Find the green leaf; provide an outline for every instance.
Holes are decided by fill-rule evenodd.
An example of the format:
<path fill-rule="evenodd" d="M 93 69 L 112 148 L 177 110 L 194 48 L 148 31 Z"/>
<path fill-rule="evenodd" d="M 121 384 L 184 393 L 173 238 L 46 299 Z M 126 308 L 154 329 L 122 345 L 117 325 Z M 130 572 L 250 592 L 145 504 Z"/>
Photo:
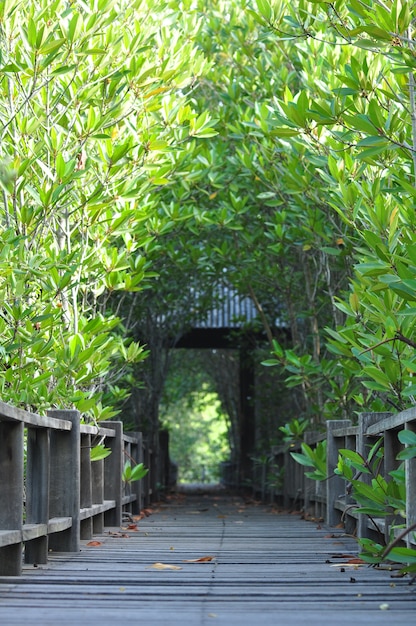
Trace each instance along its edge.
<path fill-rule="evenodd" d="M 267 0 L 256 0 L 257 7 L 259 12 L 264 19 L 268 22 L 272 21 L 271 20 L 273 15 L 273 11 L 270 2 Z"/>
<path fill-rule="evenodd" d="M 389 554 L 389 558 L 400 563 L 411 564 L 416 564 L 416 549 L 404 547 L 396 547 L 391 550 Z"/>
<path fill-rule="evenodd" d="M 64 38 L 60 38 L 45 43 L 38 51 L 42 54 L 48 54 L 52 52 L 56 51 L 64 45 L 66 41 Z"/>
<path fill-rule="evenodd" d="M 311 461 L 310 457 L 300 453 L 290 452 L 290 454 L 295 461 L 304 466 L 311 467 L 313 467 L 313 463 Z"/>
<path fill-rule="evenodd" d="M 123 481 L 127 483 L 137 481 L 141 479 L 146 476 L 149 470 L 144 467 L 143 463 L 137 464 L 132 469 L 130 461 L 127 461 L 125 464 L 122 477 Z"/>
<path fill-rule="evenodd" d="M 90 457 L 91 461 L 98 461 L 107 458 L 111 453 L 111 449 L 107 448 L 102 444 L 96 446 L 91 449 L 90 453 Z"/>
<path fill-rule="evenodd" d="M 416 432 L 410 431 L 412 430 L 405 430 L 399 431 L 398 436 L 399 441 L 403 444 L 414 446 L 416 446 Z"/>

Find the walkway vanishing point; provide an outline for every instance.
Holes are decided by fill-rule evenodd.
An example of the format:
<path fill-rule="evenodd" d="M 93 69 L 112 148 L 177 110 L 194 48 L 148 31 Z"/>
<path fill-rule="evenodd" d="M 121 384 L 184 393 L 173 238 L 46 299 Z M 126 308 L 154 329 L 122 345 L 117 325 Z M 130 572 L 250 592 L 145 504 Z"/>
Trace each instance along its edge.
<path fill-rule="evenodd" d="M 150 516 L 121 528 L 109 529 L 92 541 L 83 541 L 80 553 L 51 554 L 48 565 L 25 565 L 22 577 L 0 577 L 0 624 L 7 626 L 40 625 L 69 626 L 91 624 L 102 626 L 134 625 L 159 626 L 274 626 L 278 625 L 339 626 L 383 625 L 406 626 L 416 623 L 416 583 L 410 584 L 409 578 L 394 578 L 391 571 L 381 571 L 352 561 L 357 555 L 357 543 L 340 529 L 327 529 L 317 521 L 304 521 L 299 515 L 278 511 L 269 506 L 246 502 L 239 497 L 222 494 L 174 496 L 169 502 L 154 506 Z"/>

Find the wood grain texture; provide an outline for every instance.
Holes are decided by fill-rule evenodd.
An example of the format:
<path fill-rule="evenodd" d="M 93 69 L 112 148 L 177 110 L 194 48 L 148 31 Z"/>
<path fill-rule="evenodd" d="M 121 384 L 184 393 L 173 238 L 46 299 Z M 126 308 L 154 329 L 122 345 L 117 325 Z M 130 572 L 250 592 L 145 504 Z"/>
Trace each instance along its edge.
<path fill-rule="evenodd" d="M 364 566 L 347 566 L 348 555 L 357 555 L 356 543 L 340 529 L 323 528 L 316 522 L 306 522 L 297 515 L 276 512 L 271 507 L 244 502 L 241 498 L 223 495 L 186 495 L 159 506 L 152 515 L 138 522 L 138 531 L 115 527 L 94 538 L 100 545 L 92 546 L 82 540 L 80 552 L 73 554 L 51 554 L 48 565 L 33 567 L 25 566 L 21 578 L 0 577 L 0 623 L 14 626 L 26 624 L 67 626 L 94 623 L 101 626 L 140 625 L 204 626 L 210 624 L 225 626 L 330 626 L 363 626 L 368 624 L 406 626 L 416 622 L 416 585 L 409 585 L 409 579 L 393 579 L 390 571 L 380 571 Z M 157 570 L 150 567 L 155 563 L 179 566 L 180 570 Z M 216 558 L 203 563 L 184 563 L 208 555 Z"/>

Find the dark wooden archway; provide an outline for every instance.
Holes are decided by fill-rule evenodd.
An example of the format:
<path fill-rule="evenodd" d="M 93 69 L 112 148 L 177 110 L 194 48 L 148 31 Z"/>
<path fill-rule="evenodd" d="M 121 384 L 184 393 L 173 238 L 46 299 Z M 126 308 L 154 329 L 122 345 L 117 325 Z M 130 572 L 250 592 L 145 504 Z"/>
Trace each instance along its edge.
<path fill-rule="evenodd" d="M 232 327 L 210 328 L 204 327 L 194 328 L 182 335 L 175 344 L 174 348 L 201 349 L 233 349 L 239 351 L 239 374 L 240 406 L 239 427 L 240 439 L 239 443 L 240 455 L 238 473 L 238 480 L 240 484 L 246 479 L 251 479 L 252 458 L 254 454 L 256 421 L 255 410 L 255 371 L 252 347 L 255 342 L 252 332 L 249 337 L 242 332 L 236 334 L 237 326 Z M 264 335 L 258 335 L 255 341 L 265 341 Z"/>

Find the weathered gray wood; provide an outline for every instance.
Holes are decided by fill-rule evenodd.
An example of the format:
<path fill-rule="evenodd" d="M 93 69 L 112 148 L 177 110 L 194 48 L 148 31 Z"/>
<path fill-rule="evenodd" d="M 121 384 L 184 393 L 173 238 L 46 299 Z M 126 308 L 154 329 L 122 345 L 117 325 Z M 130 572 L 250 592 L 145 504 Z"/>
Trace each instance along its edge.
<path fill-rule="evenodd" d="M 108 509 L 100 508 L 104 506 L 104 461 L 102 458 L 101 460 L 95 461 L 91 464 L 92 492 L 92 498 L 93 508 L 95 512 L 93 519 L 93 533 L 102 533 L 104 529 L 104 511 Z"/>
<path fill-rule="evenodd" d="M 49 538 L 49 547 L 55 551 L 71 551 L 75 552 L 79 550 L 80 532 L 79 514 L 80 510 L 80 415 L 78 411 L 72 410 L 54 410 L 47 413 L 54 417 L 73 423 L 70 433 L 52 430 L 50 434 L 50 453 L 51 457 L 50 474 L 50 508 L 49 513 L 51 517 L 72 517 L 72 525 L 65 532 L 52 534 Z"/>
<path fill-rule="evenodd" d="M 385 428 L 381 425 L 386 423 L 391 413 L 360 413 L 358 425 L 359 430 L 357 440 L 357 451 L 366 459 L 367 459 L 371 444 L 375 443 L 376 435 L 384 432 Z M 358 514 L 357 533 L 359 538 L 371 537 L 371 533 L 372 527 L 369 523 L 368 517 L 364 514 Z M 370 484 L 371 478 L 369 474 L 362 474 L 359 479 Z"/>
<path fill-rule="evenodd" d="M 94 504 L 90 507 L 86 508 L 80 510 L 80 519 L 83 520 L 88 518 L 92 518 L 112 509 L 114 509 L 116 504 L 114 500 L 108 500 L 110 501 L 105 501 L 99 504 Z"/>
<path fill-rule="evenodd" d="M 72 517 L 54 517 L 49 519 L 48 524 L 48 534 L 58 533 L 63 531 L 72 529 L 73 521 Z M 59 549 L 56 551 L 60 551 Z"/>
<path fill-rule="evenodd" d="M 154 458 L 153 451 L 150 445 L 150 442 L 144 439 L 143 440 L 143 453 L 144 465 L 148 468 L 149 472 L 143 479 L 143 502 L 144 506 L 148 506 L 151 504 L 154 493 L 153 489 L 155 481 L 154 472 Z"/>
<path fill-rule="evenodd" d="M 131 449 L 131 453 L 137 464 L 143 463 L 143 438 L 142 433 L 138 432 L 130 433 L 133 438 Z M 136 515 L 140 513 L 143 507 L 143 480 L 133 482 L 131 488 L 136 497 L 136 499 L 131 508 L 131 512 Z"/>
<path fill-rule="evenodd" d="M 23 445 L 24 437 L 23 422 L 0 422 L 0 530 L 20 531 L 20 536 L 15 544 L 7 545 L 0 549 L 0 575 L 19 575 L 21 571 L 21 545 L 22 537 L 21 532 L 23 520 Z"/>
<path fill-rule="evenodd" d="M 106 422 L 115 430 L 116 436 L 112 438 L 108 438 L 106 441 L 107 446 L 111 449 L 111 453 L 104 461 L 104 496 L 106 500 L 115 500 L 115 507 L 105 513 L 105 526 L 120 526 L 122 519 L 122 481 L 123 455 L 123 427 L 122 422 Z"/>
<path fill-rule="evenodd" d="M 0 548 L 9 546 L 13 546 L 13 544 L 17 544 L 22 542 L 22 530 L 0 530 Z M 4 559 L 6 560 L 3 553 L 0 551 L 0 569 L 1 573 L 4 565 L 3 560 Z M 6 574 L 0 573 L 0 575 L 18 575 L 16 574 Z M 17 568 L 17 572 L 20 572 L 20 568 Z M 20 554 L 21 549 L 18 553 Z M 7 564 L 5 567 L 7 568 Z M 19 560 L 20 563 L 20 557 Z"/>
<path fill-rule="evenodd" d="M 89 434 L 96 437 L 107 437 L 105 436 L 114 437 L 115 435 L 114 429 L 84 424 L 80 424 L 80 434 Z"/>
<path fill-rule="evenodd" d="M 30 560 L 26 558 L 26 554 L 27 546 L 31 544 L 34 540 L 38 539 L 42 539 L 46 538 L 48 530 L 48 523 L 27 523 L 23 525 L 22 532 L 22 537 L 24 542 L 28 542 L 25 546 L 25 563 L 46 563 L 47 559 L 42 561 L 38 559 Z M 43 557 L 43 553 L 40 554 L 41 558 Z"/>
<path fill-rule="evenodd" d="M 53 428 L 61 430 L 70 430 L 72 426 L 70 422 L 46 416 L 41 416 L 10 405 L 4 402 L 0 401 L 0 421 L 10 421 L 23 422 L 27 425 L 30 425 L 36 427 L 49 428 Z"/>
<path fill-rule="evenodd" d="M 101 546 L 89 546 L 83 541 L 77 554 L 52 554 L 48 567 L 26 568 L 21 579 L 0 579 L 0 615 L 6 626 L 20 626 L 26 622 L 34 626 L 69 626 L 92 623 L 108 626 L 145 623 L 154 626 L 206 626 L 211 623 L 221 626 L 335 626 L 408 626 L 413 623 L 416 609 L 416 596 L 407 579 L 391 579 L 391 573 L 364 566 L 340 567 L 358 551 L 356 542 L 339 531 L 335 535 L 327 528 L 303 521 L 298 515 L 273 514 L 271 507 L 246 505 L 243 501 L 228 494 L 211 498 L 190 496 L 160 510 L 139 523 L 139 532 L 105 533 L 97 538 Z M 151 567 L 156 562 L 182 567 L 176 571 L 158 571 Z M 210 563 L 184 563 L 184 559 L 193 559 L 208 555 L 215 557 Z"/>
<path fill-rule="evenodd" d="M 27 525 L 35 524 L 38 528 L 44 528 L 45 532 L 29 541 L 28 534 L 24 535 L 25 545 L 24 559 L 26 563 L 37 563 L 42 564 L 47 562 L 48 550 L 47 525 L 49 517 L 49 465 L 50 461 L 49 434 L 49 429 L 27 428 L 27 454 L 26 477 L 26 519 Z"/>
<path fill-rule="evenodd" d="M 335 438 L 340 437 L 340 438 L 347 437 L 356 437 L 358 434 L 358 426 L 345 426 L 347 427 L 335 428 L 333 429 L 333 433 L 332 433 Z M 344 421 L 351 423 L 349 419 Z M 343 421 L 345 420 L 341 420 L 341 424 Z"/>
<path fill-rule="evenodd" d="M 406 488 L 406 523 L 408 527 L 416 524 L 416 458 L 405 460 Z M 416 532 L 408 534 L 406 539 L 408 547 L 414 548 L 416 545 Z M 406 422 L 406 429 L 416 433 L 416 422 Z"/>
<path fill-rule="evenodd" d="M 384 413 L 377 413 L 377 419 L 375 423 L 370 425 L 367 430 L 367 435 L 375 435 L 382 434 L 385 430 L 396 429 L 402 427 L 407 423 L 416 420 L 416 409 L 414 406 L 413 408 L 394 414 L 388 412 Z"/>
<path fill-rule="evenodd" d="M 81 466 L 80 489 L 80 505 L 81 509 L 87 509 L 91 507 L 92 503 L 92 480 L 91 457 L 91 434 L 81 434 L 81 449 L 80 458 Z M 90 516 L 85 518 L 80 518 L 80 539 L 91 539 L 93 531 L 92 519 Z"/>
<path fill-rule="evenodd" d="M 335 506 L 335 502 L 343 495 L 345 498 L 345 480 L 333 473 L 338 463 L 339 450 L 345 446 L 345 437 L 335 437 L 333 433 L 342 427 L 347 429 L 351 423 L 350 420 L 334 420 L 332 421 L 327 421 L 327 473 L 328 477 L 327 484 L 327 497 L 326 520 L 330 526 L 335 526 L 340 522 L 341 516 L 339 511 Z"/>

